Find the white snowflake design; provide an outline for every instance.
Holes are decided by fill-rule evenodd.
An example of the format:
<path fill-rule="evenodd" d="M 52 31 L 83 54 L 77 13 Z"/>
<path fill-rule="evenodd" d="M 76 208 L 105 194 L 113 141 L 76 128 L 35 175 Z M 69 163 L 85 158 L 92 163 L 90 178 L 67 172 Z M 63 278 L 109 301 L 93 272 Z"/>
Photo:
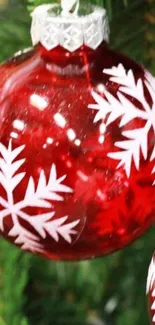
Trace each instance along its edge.
<path fill-rule="evenodd" d="M 103 69 L 104 74 L 110 75 L 110 81 L 118 84 L 119 88 L 117 94 L 117 98 L 112 95 L 105 87 L 104 90 L 104 94 L 106 99 L 93 90 L 92 95 L 96 103 L 97 104 L 89 104 L 89 108 L 97 111 L 94 121 L 95 123 L 101 120 L 104 121 L 106 117 L 108 117 L 104 127 L 106 127 L 119 118 L 122 118 L 119 127 L 122 127 L 126 125 L 135 118 L 139 118 L 146 122 L 143 128 L 134 129 L 122 132 L 122 134 L 127 140 L 116 142 L 114 145 L 122 151 L 109 153 L 108 156 L 113 159 L 119 160 L 118 168 L 123 166 L 128 177 L 130 176 L 132 163 L 133 161 L 137 170 L 139 170 L 140 164 L 140 155 L 141 151 L 145 161 L 148 157 L 148 134 L 152 127 L 155 134 L 155 79 L 147 72 L 145 72 L 145 80 L 143 84 L 142 78 L 136 81 L 132 70 L 126 71 L 123 65 L 119 64 L 117 67 L 113 67 L 110 69 Z M 143 106 L 144 110 L 139 109 L 138 106 L 129 100 L 125 95 L 128 95 L 136 99 Z M 146 98 L 144 84 L 147 89 L 153 102 L 152 106 L 150 106 Z M 155 157 L 155 143 L 150 159 L 151 162 Z M 155 173 L 155 168 L 154 166 L 152 173 Z"/>
<path fill-rule="evenodd" d="M 34 178 L 30 176 L 24 198 L 21 202 L 14 203 L 14 191 L 16 188 L 24 178 L 26 174 L 25 172 L 17 173 L 19 169 L 24 163 L 26 159 L 15 160 L 24 149 L 25 145 L 20 146 L 12 150 L 12 142 L 10 141 L 7 149 L 1 142 L 0 145 L 0 152 L 1 156 L 0 161 L 0 183 L 7 195 L 7 200 L 6 200 L 0 196 L 0 203 L 3 208 L 0 212 L 0 230 L 4 233 L 4 218 L 11 215 L 13 224 L 12 228 L 8 234 L 9 237 L 16 237 L 15 244 L 19 244 L 23 250 L 28 250 L 32 252 L 44 252 L 44 247 L 40 242 L 40 238 L 46 239 L 47 233 L 58 243 L 60 235 L 66 242 L 71 243 L 72 239 L 71 235 L 75 235 L 77 232 L 74 228 L 79 224 L 80 219 L 70 223 L 66 223 L 68 216 L 63 216 L 62 218 L 51 220 L 55 214 L 51 201 L 64 201 L 62 193 L 71 193 L 74 191 L 69 187 L 62 184 L 66 177 L 65 175 L 57 179 L 57 173 L 55 164 L 52 165 L 48 181 L 43 170 L 40 173 L 38 183 L 36 188 Z M 31 216 L 22 210 L 28 207 L 42 208 L 45 209 L 45 213 Z M 20 218 L 26 221 L 33 227 L 40 237 L 35 235 L 22 226 L 19 220 Z M 46 208 L 51 208 L 52 212 L 46 213 Z"/>
<path fill-rule="evenodd" d="M 155 282 L 155 264 L 154 257 L 153 257 L 150 265 L 149 268 L 147 280 L 146 294 L 149 294 L 150 291 L 153 299 L 153 302 L 151 308 L 151 310 L 155 311 L 155 289 L 153 289 Z M 153 322 L 155 322 L 155 312 L 152 319 Z"/>

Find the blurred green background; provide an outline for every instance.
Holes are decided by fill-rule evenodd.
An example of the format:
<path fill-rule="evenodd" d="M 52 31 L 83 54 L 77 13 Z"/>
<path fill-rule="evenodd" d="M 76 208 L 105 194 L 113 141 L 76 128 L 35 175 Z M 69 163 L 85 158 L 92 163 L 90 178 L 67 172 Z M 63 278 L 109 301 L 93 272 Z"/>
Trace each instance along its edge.
<path fill-rule="evenodd" d="M 155 246 L 155 228 L 149 230 L 145 236 L 126 249 L 101 259 L 75 263 L 65 263 L 48 261 L 22 252 L 1 239 L 0 244 L 0 325 L 145 325 L 149 324 L 145 291 L 148 266 Z M 98 2 L 107 8 L 111 27 L 111 35 L 110 46 L 128 55 L 143 64 L 155 75 L 155 0 L 99 0 Z M 27 8 L 28 3 L 23 0 L 0 0 L 0 62 L 4 61 L 19 50 L 31 46 L 30 33 L 30 18 Z M 47 2 L 44 0 L 30 0 L 29 4 L 34 5 Z"/>

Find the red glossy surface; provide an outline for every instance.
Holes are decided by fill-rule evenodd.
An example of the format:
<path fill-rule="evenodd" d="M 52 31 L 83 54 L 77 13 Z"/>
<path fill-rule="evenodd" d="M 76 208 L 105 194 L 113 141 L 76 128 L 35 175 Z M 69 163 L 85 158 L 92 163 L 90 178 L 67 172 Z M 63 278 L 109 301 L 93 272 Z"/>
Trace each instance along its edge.
<path fill-rule="evenodd" d="M 133 163 L 131 175 L 128 179 L 123 167 L 117 169 L 118 161 L 108 158 L 107 153 L 114 151 L 114 142 L 120 140 L 119 118 L 107 128 L 104 143 L 99 142 L 101 121 L 93 123 L 96 112 L 88 108 L 89 104 L 94 102 L 91 91 L 100 84 L 105 85 L 115 96 L 118 87 L 115 83 L 109 82 L 109 76 L 102 73 L 103 69 L 112 67 L 122 63 L 127 70 L 132 69 L 136 78 L 143 78 L 144 72 L 140 66 L 127 58 L 112 51 L 103 43 L 96 51 L 84 47 L 72 54 L 60 48 L 48 52 L 39 45 L 36 49 L 12 59 L 2 65 L 0 69 L 0 140 L 7 148 L 11 137 L 13 149 L 22 145 L 26 145 L 19 158 L 26 158 L 24 165 L 20 167 L 20 172 L 26 171 L 26 175 L 15 191 L 15 203 L 23 198 L 30 176 L 34 177 L 36 187 L 38 182 L 41 169 L 45 171 L 46 177 L 48 178 L 52 164 L 56 164 L 58 176 L 68 175 L 63 183 L 73 189 L 73 193 L 67 193 L 63 195 L 65 201 L 52 201 L 52 208 L 55 212 L 54 219 L 68 215 L 68 222 L 80 220 L 75 229 L 77 234 L 72 234 L 72 243 L 68 243 L 60 235 L 58 242 L 46 233 L 46 238 L 40 238 L 40 242 L 44 248 L 45 252 L 40 254 L 53 259 L 73 260 L 89 258 L 107 254 L 121 248 L 130 243 L 145 232 L 153 220 L 155 204 L 155 190 L 152 184 L 154 177 L 151 173 L 154 165 L 153 161 L 142 159 L 139 171 L 137 171 Z M 0 231 L 5 237 L 14 242 L 17 236 L 9 238 L 8 234 L 12 226 L 12 219 L 11 215 L 4 218 L 4 232 Z M 34 94 L 44 99 L 46 108 L 38 107 L 34 101 Z M 30 215 L 43 213 L 42 208 L 28 208 Z M 19 218 L 20 223 L 36 235 L 35 229 Z M 135 118 L 130 124 L 130 129 L 139 127 L 139 121 Z M 60 113 L 63 118 L 63 125 L 59 125 L 56 118 Z M 16 120 L 21 120 L 24 126 L 16 129 Z M 6 194 L 1 185 L 0 194 L 5 200 Z M 149 146 L 152 150 L 152 137 L 150 133 Z M 46 212 L 51 212 L 49 207 Z M 147 100 L 151 102 L 150 96 Z"/>

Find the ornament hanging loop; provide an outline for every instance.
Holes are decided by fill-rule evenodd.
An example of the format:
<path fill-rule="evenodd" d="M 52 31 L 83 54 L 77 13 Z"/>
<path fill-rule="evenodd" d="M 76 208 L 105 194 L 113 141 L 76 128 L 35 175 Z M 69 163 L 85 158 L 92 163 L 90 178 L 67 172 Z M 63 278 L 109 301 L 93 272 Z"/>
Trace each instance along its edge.
<path fill-rule="evenodd" d="M 40 43 L 49 51 L 58 46 L 58 45 L 71 52 L 75 51 L 84 45 L 94 50 L 96 50 L 103 41 L 108 42 L 109 38 L 109 26 L 106 11 L 105 9 L 95 6 L 91 6 L 91 12 L 87 14 L 78 14 L 79 8 L 80 0 L 61 0 L 61 6 L 62 10 L 60 10 L 60 5 L 56 4 L 42 5 L 36 8 L 32 14 L 32 20 L 31 33 L 33 45 Z"/>
<path fill-rule="evenodd" d="M 79 8 L 79 0 L 61 0 L 62 14 L 63 16 L 67 16 L 71 14 L 77 16 Z M 72 12 L 72 10 L 75 5 L 75 8 Z"/>

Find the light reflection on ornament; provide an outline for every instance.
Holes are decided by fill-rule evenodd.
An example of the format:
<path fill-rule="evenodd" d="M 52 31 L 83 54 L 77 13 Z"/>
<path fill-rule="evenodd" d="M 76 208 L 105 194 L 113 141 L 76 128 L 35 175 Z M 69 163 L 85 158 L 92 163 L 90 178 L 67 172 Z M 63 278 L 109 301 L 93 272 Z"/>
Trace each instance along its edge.
<path fill-rule="evenodd" d="M 73 129 L 69 129 L 67 132 L 68 139 L 71 141 L 75 140 L 76 136 L 76 134 L 74 130 Z"/>
<path fill-rule="evenodd" d="M 129 182 L 125 181 L 127 182 L 125 182 L 122 184 L 126 187 L 129 187 Z"/>
<path fill-rule="evenodd" d="M 79 171 L 78 169 L 77 174 L 82 181 L 87 182 L 89 178 L 88 177 L 88 176 L 84 174 L 80 169 Z"/>
<path fill-rule="evenodd" d="M 68 160 L 66 161 L 66 165 L 68 168 L 72 168 L 72 164 L 70 160 Z"/>
<path fill-rule="evenodd" d="M 18 134 L 15 132 L 11 132 L 10 137 L 17 139 L 18 138 Z"/>
<path fill-rule="evenodd" d="M 13 126 L 13 127 L 20 131 L 23 131 L 25 126 L 25 125 L 24 121 L 16 119 L 15 121 L 14 119 Z"/>
<path fill-rule="evenodd" d="M 103 135 L 106 131 L 106 125 L 103 123 L 101 123 L 100 127 L 99 127 L 101 135 L 102 133 Z"/>
<path fill-rule="evenodd" d="M 103 193 L 102 192 L 99 188 L 97 191 L 97 196 L 103 201 L 105 201 L 107 199 L 105 194 Z"/>
<path fill-rule="evenodd" d="M 28 47 L 28 48 L 21 50 L 18 51 L 14 53 L 14 57 L 18 57 L 20 55 L 25 54 L 34 49 L 32 48 L 34 47 Z"/>
<path fill-rule="evenodd" d="M 55 141 L 53 139 L 49 137 L 48 139 L 47 137 L 47 143 L 50 144 L 51 144 Z"/>
<path fill-rule="evenodd" d="M 30 104 L 35 107 L 41 111 L 45 110 L 47 108 L 48 104 L 47 100 L 41 96 L 36 94 L 34 94 L 30 96 Z"/>
<path fill-rule="evenodd" d="M 64 128 L 66 125 L 66 121 L 64 117 L 61 115 L 63 114 L 57 113 L 54 115 L 54 119 L 56 123 L 59 127 Z"/>
<path fill-rule="evenodd" d="M 78 146 L 82 145 L 81 144 L 81 141 L 78 139 L 75 140 L 75 145 Z"/>
<path fill-rule="evenodd" d="M 99 138 L 99 143 L 102 144 L 104 143 L 105 138 L 102 134 Z"/>
<path fill-rule="evenodd" d="M 105 89 L 104 85 L 102 84 L 98 84 L 96 88 L 97 91 L 101 93 L 104 93 Z"/>
<path fill-rule="evenodd" d="M 46 69 L 50 72 L 55 73 L 61 76 L 67 76 L 65 75 L 74 76 L 79 76 L 84 74 L 88 70 L 88 66 L 87 65 L 85 66 L 79 67 L 79 65 L 68 65 L 64 67 L 60 67 L 59 65 L 53 64 L 46 64 Z"/>

